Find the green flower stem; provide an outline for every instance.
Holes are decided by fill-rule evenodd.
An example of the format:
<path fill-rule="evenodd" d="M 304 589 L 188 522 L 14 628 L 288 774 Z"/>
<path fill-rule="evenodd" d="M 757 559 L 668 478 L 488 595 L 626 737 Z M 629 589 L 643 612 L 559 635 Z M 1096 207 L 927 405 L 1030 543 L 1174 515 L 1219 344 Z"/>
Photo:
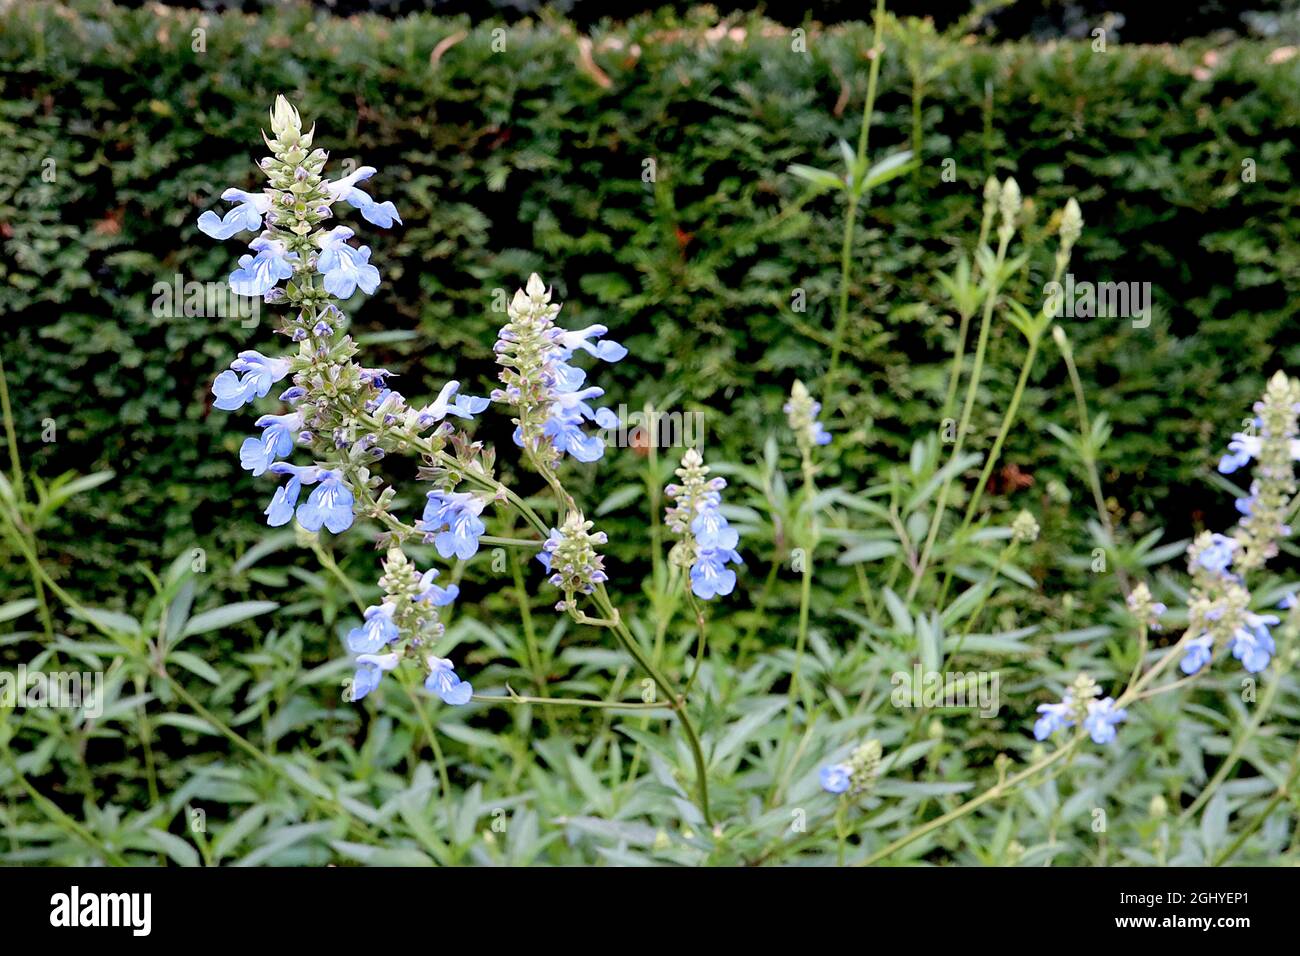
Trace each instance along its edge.
<path fill-rule="evenodd" d="M 967 507 L 958 535 L 963 534 L 971 525 L 981 500 L 984 490 L 987 486 L 1001 453 L 1003 445 L 1015 420 L 1040 346 L 1041 336 L 1036 334 L 1031 340 L 1010 402 L 1005 412 L 993 445 L 988 455 Z"/>
<path fill-rule="evenodd" d="M 685 700 L 677 695 L 671 684 L 654 663 L 647 657 L 635 638 L 614 607 L 603 584 L 598 586 L 593 596 L 596 603 L 612 621 L 612 629 L 626 649 L 671 702 L 671 708 L 677 713 L 682 729 L 692 753 L 696 769 L 698 799 L 705 822 L 712 828 L 713 823 L 710 811 L 707 774 L 707 764 L 698 735 L 687 713 Z"/>
<path fill-rule="evenodd" d="M 672 705 L 656 702 L 651 703 L 639 702 L 609 701 L 598 699 L 547 697 L 535 697 L 513 694 L 505 696 L 473 694 L 471 700 L 493 704 L 504 704 L 537 705 L 555 707 L 571 707 L 616 710 L 673 710 Z"/>
<path fill-rule="evenodd" d="M 960 309 L 960 324 L 957 344 L 955 349 L 940 420 L 946 420 L 951 416 L 956 399 L 968 337 L 970 321 L 973 315 L 973 303 L 970 311 L 964 308 Z M 986 243 L 993 219 L 991 207 L 982 218 L 977 248 L 983 247 Z M 973 264 L 971 272 L 971 282 L 978 276 L 978 264 Z"/>
<path fill-rule="evenodd" d="M 840 294 L 829 367 L 826 379 L 828 384 L 834 382 L 843 346 L 843 340 L 847 328 L 849 289 L 852 250 L 859 196 L 849 189 L 841 254 Z M 881 63 L 883 59 L 882 35 L 885 9 L 884 0 L 878 0 L 874 20 L 874 32 L 872 44 L 872 61 L 869 69 L 868 84 L 856 153 L 856 164 L 859 169 L 864 167 Z M 830 395 L 824 396 L 829 403 Z"/>
<path fill-rule="evenodd" d="M 42 627 L 48 640 L 54 640 L 53 620 L 38 569 L 39 562 L 34 535 L 29 533 L 22 520 L 20 508 L 26 501 L 26 492 L 14 421 L 3 363 L 0 361 L 0 413 L 3 417 L 12 471 L 11 481 L 17 505 L 11 519 L 17 532 L 30 539 L 32 547 L 25 555 L 31 575 L 33 590 Z"/>
<path fill-rule="evenodd" d="M 815 476 L 810 447 L 805 447 L 801 449 L 804 499 L 804 504 L 808 511 L 809 531 L 800 588 L 800 604 L 795 661 L 789 689 L 789 713 L 791 720 L 797 697 L 802 689 L 802 662 L 808 634 L 811 598 L 811 585 L 815 550 L 820 538 L 815 509 L 816 488 Z"/>
<path fill-rule="evenodd" d="M 1278 689 L 1285 679 L 1288 668 L 1285 662 L 1289 654 L 1289 640 L 1277 648 L 1272 661 L 1272 678 L 1267 684 L 1264 696 L 1248 724 L 1242 729 L 1228 755 L 1221 763 L 1214 775 L 1193 803 L 1180 814 L 1180 821 L 1185 821 L 1196 814 L 1209 800 L 1217 789 L 1227 778 L 1240 759 L 1248 743 L 1254 739 L 1276 700 Z"/>
<path fill-rule="evenodd" d="M 415 710 L 434 757 L 440 780 L 444 799 L 451 799 L 452 792 L 448 769 L 442 749 L 424 706 L 424 701 L 417 693 L 411 682 L 411 677 L 408 668 L 399 668 L 399 680 L 403 687 Z"/>
<path fill-rule="evenodd" d="M 514 587 L 519 605 L 527 655 L 534 682 L 542 699 L 549 699 L 546 674 L 537 642 L 529 596 L 520 564 L 516 556 L 511 553 L 509 560 Z M 558 726 L 552 714 L 548 711 L 543 711 L 543 715 L 550 733 L 554 736 L 558 735 Z"/>
<path fill-rule="evenodd" d="M 699 674 L 707 648 L 707 624 L 703 610 L 693 593 L 688 590 L 687 595 L 688 601 L 695 616 L 698 638 L 693 669 L 689 678 L 682 692 L 683 698 L 688 698 Z"/>
<path fill-rule="evenodd" d="M 1096 459 L 1096 450 L 1092 445 L 1092 427 L 1082 383 L 1075 362 L 1071 345 L 1063 329 L 1059 325 L 1053 328 L 1053 337 L 1066 363 L 1075 397 L 1080 424 L 1080 449 L 1085 472 L 1093 497 L 1099 520 L 1106 534 L 1108 543 L 1114 544 L 1114 529 L 1109 510 L 1106 505 Z M 1127 573 L 1117 566 L 1116 573 L 1123 594 L 1127 597 L 1131 589 Z"/>
<path fill-rule="evenodd" d="M 973 365 L 955 443 L 949 461 L 955 461 L 961 456 L 982 374 L 991 324 L 999 290 L 997 286 L 1011 236 L 1009 232 L 1001 232 L 992 276 L 985 276 L 990 286 L 984 302 L 981 323 Z M 925 543 L 907 592 L 906 603 L 913 601 L 924 577 L 943 517 L 948 495 L 955 477 L 950 474 L 941 487 Z"/>

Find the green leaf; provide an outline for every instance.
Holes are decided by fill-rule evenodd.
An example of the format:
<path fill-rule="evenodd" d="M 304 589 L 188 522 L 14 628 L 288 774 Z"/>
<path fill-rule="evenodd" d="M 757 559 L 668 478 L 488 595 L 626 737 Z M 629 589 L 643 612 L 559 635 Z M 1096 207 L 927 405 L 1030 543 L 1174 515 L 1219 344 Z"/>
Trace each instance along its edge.
<path fill-rule="evenodd" d="M 181 635 L 183 638 L 218 630 L 279 608 L 278 602 L 266 601 L 246 601 L 233 603 L 198 614 L 190 619 Z"/>

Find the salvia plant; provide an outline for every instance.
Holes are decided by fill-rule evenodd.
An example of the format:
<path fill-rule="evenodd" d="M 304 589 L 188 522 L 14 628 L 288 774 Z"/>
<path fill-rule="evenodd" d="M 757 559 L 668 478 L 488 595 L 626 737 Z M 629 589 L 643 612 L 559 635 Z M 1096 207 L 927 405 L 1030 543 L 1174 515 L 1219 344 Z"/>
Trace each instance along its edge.
<path fill-rule="evenodd" d="M 214 407 L 231 412 L 274 399 L 239 451 L 243 468 L 276 481 L 264 514 L 270 527 L 295 523 L 307 533 L 345 534 L 362 518 L 382 556 L 379 596 L 344 640 L 355 665 L 347 696 L 360 702 L 399 668 L 417 673 L 426 691 L 448 705 L 534 700 L 475 693 L 472 672 L 448 658 L 440 612 L 458 600 L 459 588 L 409 557 L 409 544 L 429 545 L 446 561 L 471 561 L 485 544 L 519 549 L 537 560 L 537 585 L 552 590 L 556 613 L 609 633 L 649 677 L 663 701 L 551 701 L 576 706 L 656 706 L 673 712 L 693 762 L 699 817 L 710 826 L 709 766 L 688 700 L 705 650 L 706 602 L 731 595 L 745 566 L 739 532 L 723 513 L 727 479 L 714 473 L 698 448 L 688 448 L 661 495 L 669 572 L 696 615 L 701 643 L 686 688 L 676 687 L 641 644 L 607 590 L 607 540 L 566 484 L 566 461 L 596 463 L 606 451 L 599 430 L 617 426 L 592 362 L 619 362 L 628 352 L 599 324 L 567 330 L 545 281 L 533 274 L 511 299 L 495 345 L 499 385 L 481 398 L 449 380 L 432 400 L 418 401 L 395 390 L 390 372 L 362 364 L 342 307 L 358 292 L 374 294 L 382 277 L 352 228 L 334 222 L 350 208 L 372 227 L 401 226 L 400 210 L 365 191 L 377 170 L 364 165 L 334 180 L 325 175 L 328 158 L 287 100 L 280 96 L 271 111 L 262 191 L 227 190 L 228 212 L 203 212 L 198 228 L 218 240 L 245 237 L 249 248 L 228 280 L 233 291 L 285 308 L 279 331 L 295 346 L 282 356 L 242 351 L 213 382 Z M 1049 332 L 1069 370 L 1078 403 L 1079 434 L 1060 433 L 1099 504 L 1095 533 L 1106 549 L 1120 548 L 1100 488 L 1098 460 L 1109 426 L 1089 417 L 1067 337 L 1048 304 L 1028 309 L 1009 288 L 1035 251 L 1023 228 L 1029 206 L 1014 179 L 988 179 L 975 251 L 939 280 L 957 319 L 954 354 L 942 414 L 952 427 L 946 443 L 918 443 L 908 468 L 861 494 L 824 484 L 821 456 L 836 437 L 823 423 L 823 404 L 803 381 L 794 382 L 783 410 L 801 479 L 798 493 L 788 494 L 769 448 L 764 469 L 740 470 L 751 501 L 775 516 L 786 508 L 801 581 L 798 630 L 788 667 L 787 732 L 781 738 L 763 806 L 777 806 L 804 756 L 822 705 L 806 675 L 813 574 L 831 539 L 848 543 L 840 564 L 857 565 L 868 634 L 916 635 L 928 666 L 937 664 L 948 628 L 959 628 L 950 656 L 982 640 L 976 629 L 1002 577 L 1016 575 L 1015 557 L 1038 541 L 1042 527 L 1028 510 L 999 526 L 979 507 Z M 1256 600 L 1250 581 L 1278 551 L 1295 515 L 1294 461 L 1300 460 L 1300 384 L 1280 372 L 1271 379 L 1247 429 L 1233 437 L 1218 469 L 1225 475 L 1254 468 L 1235 529 L 1200 534 L 1185 551 L 1191 580 L 1183 606 L 1172 611 L 1127 570 L 1117 576 L 1136 652 L 1127 682 L 1060 671 L 1052 700 L 1025 702 L 1023 725 L 1034 759 L 1014 774 L 1004 753 L 996 786 L 914 826 L 857 862 L 878 861 L 1026 783 L 1085 745 L 1114 749 L 1140 707 L 1231 659 L 1252 676 L 1275 660 L 1280 616 Z M 916 743 L 921 721 L 891 749 L 869 734 L 837 739 L 816 774 L 842 862 L 855 828 L 881 811 L 880 778 L 938 743 Z M 972 453 L 972 421 L 997 314 L 1005 314 L 1025 344 L 1020 375 L 988 452 Z M 496 478 L 496 450 L 473 438 L 474 422 L 493 408 L 512 423 L 513 454 L 545 487 L 557 519 L 545 521 L 526 495 Z M 850 217 L 872 188 L 906 169 L 907 153 L 869 167 L 864 134 L 857 153 L 845 146 L 846 180 L 803 166 L 793 171 L 819 188 L 847 188 Z M 419 517 L 397 514 L 398 490 L 384 474 L 393 455 L 419 459 L 424 505 Z M 1053 218 L 1052 277 L 1062 278 L 1083 228 L 1082 210 L 1072 198 Z M 989 575 L 973 575 L 960 562 L 995 541 Z M 872 587 L 860 564 L 890 558 L 885 580 Z M 489 534 L 489 522 L 522 523 L 529 537 Z M 1186 621 L 1180 637 L 1155 644 L 1169 620 Z M 968 494 L 957 478 L 977 465 L 981 476 Z M 852 514 L 883 521 L 886 531 L 853 525 Z"/>
<path fill-rule="evenodd" d="M 511 300 L 494 348 L 501 384 L 487 397 L 471 396 L 450 380 L 430 402 L 416 403 L 391 387 L 388 370 L 362 366 L 341 306 L 358 291 L 374 294 L 382 277 L 352 228 L 332 223 L 350 205 L 371 225 L 388 229 L 402 220 L 392 202 L 378 202 L 360 187 L 377 172 L 367 165 L 335 180 L 326 178 L 327 153 L 314 145 L 315 127 L 304 131 L 297 110 L 281 95 L 270 112 L 269 155 L 258 166 L 269 184 L 259 193 L 228 189 L 222 197 L 236 205 L 223 216 L 204 211 L 197 225 L 217 240 L 252 233 L 249 249 L 229 278 L 230 289 L 287 309 L 280 331 L 297 349 L 279 357 L 242 351 L 213 382 L 214 407 L 231 412 L 267 398 L 278 386 L 281 410 L 254 420 L 261 433 L 244 440 L 239 459 L 248 471 L 281 479 L 265 510 L 268 526 L 296 523 L 308 532 L 345 533 L 359 516 L 377 523 L 383 558 L 380 602 L 365 609 L 363 622 L 345 638 L 356 664 L 349 697 L 359 702 L 378 686 L 384 674 L 403 666 L 419 670 L 426 690 L 451 706 L 473 699 L 472 678 L 436 652 L 444 632 L 438 613 L 458 598 L 457 585 L 439 586 L 439 569 L 416 567 L 402 547 L 413 541 L 432 545 L 443 559 L 471 560 L 485 543 L 531 550 L 556 596 L 555 609 L 577 622 L 610 630 L 646 671 L 674 710 L 696 759 L 696 789 L 703 815 L 710 817 L 704 757 L 683 696 L 646 656 L 604 587 L 608 577 L 601 549 L 609 540 L 584 514 L 562 480 L 563 461 L 595 462 L 604 456 L 605 442 L 593 429 L 617 426 L 613 411 L 597 404 L 605 389 L 590 383 L 582 359 L 617 363 L 628 351 L 597 324 L 571 331 L 559 324 L 561 305 L 535 273 Z M 719 511 L 724 478 L 706 478 L 709 468 L 692 447 L 677 472 L 681 482 L 663 490 L 674 502 L 665 519 L 679 539 L 670 552 L 673 564 L 687 569 L 692 597 L 707 600 L 729 594 L 735 586 L 739 536 Z M 511 419 L 517 455 L 551 490 L 561 519 L 550 527 L 520 494 L 495 478 L 495 451 L 469 436 L 466 429 L 493 404 Z M 417 457 L 427 489 L 422 514 L 412 522 L 393 512 L 397 490 L 384 476 L 381 462 L 392 456 Z M 485 516 L 488 509 L 512 510 L 538 534 L 532 540 L 489 536 Z"/>

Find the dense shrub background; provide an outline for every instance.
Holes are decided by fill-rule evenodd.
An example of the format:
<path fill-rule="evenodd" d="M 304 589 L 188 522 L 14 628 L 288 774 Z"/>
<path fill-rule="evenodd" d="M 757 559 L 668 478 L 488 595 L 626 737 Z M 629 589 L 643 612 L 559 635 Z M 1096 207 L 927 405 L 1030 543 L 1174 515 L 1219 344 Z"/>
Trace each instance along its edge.
<path fill-rule="evenodd" d="M 272 346 L 269 319 L 250 332 L 233 319 L 157 317 L 151 309 L 155 281 L 223 279 L 239 249 L 200 237 L 193 221 L 227 185 L 251 186 L 250 150 L 274 93 L 285 90 L 319 123 L 318 142 L 380 168 L 375 193 L 398 204 L 406 225 L 370 239 L 387 282 L 353 311 L 378 363 L 401 371 L 406 394 L 423 395 L 451 374 L 488 388 L 495 288 L 511 290 L 535 269 L 558 285 L 572 323 L 606 322 L 634 354 L 601 378 L 614 400 L 706 410 L 713 456 L 744 461 L 756 453 L 794 376 L 815 379 L 823 369 L 837 279 L 840 211 L 828 196 L 774 222 L 800 186 L 785 170 L 790 162 L 832 163 L 836 137 L 855 138 L 870 34 L 859 25 L 813 34 L 806 55 L 791 52 L 789 31 L 757 20 L 734 22 L 743 34 L 721 37 L 710 22 L 639 21 L 595 36 L 594 67 L 584 65 L 576 32 L 562 23 L 510 26 L 504 52 L 492 52 L 490 27 L 432 18 L 332 20 L 300 9 L 263 17 L 19 4 L 0 20 L 0 295 L 4 353 L 27 463 L 46 474 L 111 467 L 118 473 L 47 546 L 79 569 L 78 586 L 112 600 L 124 569 L 222 539 L 225 554 L 254 537 L 266 494 L 238 470 L 239 424 L 209 410 L 209 381 L 239 347 Z M 1150 281 L 1158 311 L 1147 330 L 1106 318 L 1070 322 L 1094 404 L 1117 424 L 1105 475 L 1122 511 L 1157 512 L 1176 532 L 1197 524 L 1207 466 L 1272 369 L 1296 365 L 1300 226 L 1295 217 L 1300 58 L 1271 64 L 1263 45 L 1231 45 L 1209 66 L 1196 49 L 1113 45 L 1101 54 L 1082 44 L 1051 48 L 927 45 L 925 55 L 947 60 L 921 102 L 924 162 L 917 175 L 874 196 L 858 235 L 851 341 L 856 384 L 840 421 L 843 477 L 858 485 L 933 428 L 951 327 L 931 277 L 975 231 L 984 176 L 1014 174 L 1039 205 L 1039 224 L 1071 194 L 1079 197 L 1089 227 L 1073 261 L 1078 279 Z M 1069 402 L 1061 371 L 1044 360 L 1004 459 L 1036 477 L 1030 496 L 1066 467 L 1045 427 Z M 885 60 L 872 147 L 879 156 L 909 143 L 913 88 L 898 54 Z M 597 479 L 613 488 L 633 456 L 624 451 Z M 1010 391 L 1013 362 L 997 362 L 991 389 Z M 191 51 L 194 26 L 205 28 L 207 52 Z M 808 312 L 791 311 L 794 289 L 806 289 Z M 57 423 L 58 441 L 40 442 L 43 420 Z M 954 159 L 957 182 L 940 181 L 943 159 Z M 656 161 L 657 183 L 642 182 L 645 160 Z M 992 410 L 976 435 L 995 429 Z M 1258 179 L 1241 180 L 1248 159 Z"/>

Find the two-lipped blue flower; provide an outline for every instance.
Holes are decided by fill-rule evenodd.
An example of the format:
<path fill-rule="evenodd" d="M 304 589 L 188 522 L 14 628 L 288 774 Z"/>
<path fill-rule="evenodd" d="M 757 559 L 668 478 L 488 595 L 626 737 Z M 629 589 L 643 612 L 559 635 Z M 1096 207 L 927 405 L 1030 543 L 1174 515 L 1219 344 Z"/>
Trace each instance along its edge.
<path fill-rule="evenodd" d="M 602 339 L 609 330 L 603 325 L 595 324 L 580 330 L 559 330 L 556 340 L 565 353 L 559 359 L 565 363 L 575 349 L 581 349 L 600 360 L 613 363 L 619 361 L 628 354 L 627 348 L 613 340 L 593 341 Z"/>
<path fill-rule="evenodd" d="M 1094 743 L 1101 745 L 1108 744 L 1115 740 L 1117 733 L 1117 725 L 1127 718 L 1127 710 L 1116 707 L 1114 699 L 1109 697 L 1099 700 L 1089 701 L 1083 724 L 1084 729 L 1091 737 Z"/>
<path fill-rule="evenodd" d="M 733 591 L 737 580 L 735 571 L 727 566 L 728 563 L 739 565 L 744 563 L 735 549 L 717 548 L 699 552 L 689 572 L 692 592 L 698 597 L 705 600 L 728 595 Z"/>
<path fill-rule="evenodd" d="M 444 558 L 457 557 L 463 560 L 471 558 L 479 549 L 479 538 L 486 532 L 486 527 L 480 516 L 486 504 L 485 500 L 471 493 L 435 491 L 429 491 L 421 521 L 417 523 L 417 528 L 425 533 L 425 542 L 432 541 L 439 554 Z"/>
<path fill-rule="evenodd" d="M 344 201 L 360 211 L 363 217 L 372 224 L 389 229 L 395 221 L 401 225 L 402 221 L 392 201 L 377 202 L 368 194 L 356 186 L 356 183 L 368 180 L 377 170 L 372 166 L 362 166 L 350 174 L 334 182 L 327 182 L 323 185 L 335 201 Z"/>
<path fill-rule="evenodd" d="M 349 650 L 356 654 L 373 654 L 399 637 L 399 630 L 394 620 L 395 607 L 391 602 L 366 608 L 363 617 L 363 623 L 349 632 L 346 641 Z"/>
<path fill-rule="evenodd" d="M 374 294 L 380 282 L 380 274 L 377 268 L 369 263 L 370 250 L 367 246 L 353 247 L 346 242 L 354 236 L 354 231 L 345 226 L 337 226 L 316 240 L 321 250 L 317 260 L 317 269 L 324 277 L 323 285 L 326 291 L 340 299 L 350 298 L 359 286 L 365 294 Z"/>
<path fill-rule="evenodd" d="M 469 420 L 486 409 L 490 403 L 488 399 L 459 393 L 459 381 L 452 380 L 446 383 L 435 400 L 417 413 L 417 424 L 424 429 L 442 420 L 449 415 Z"/>
<path fill-rule="evenodd" d="M 823 790 L 829 793 L 837 795 L 845 793 L 850 787 L 852 776 L 852 769 L 847 764 L 834 764 L 821 768 L 819 776 L 820 784 Z"/>
<path fill-rule="evenodd" d="M 1180 662 L 1180 669 L 1186 674 L 1190 675 L 1198 672 L 1211 660 L 1213 649 L 1214 640 L 1212 635 L 1207 633 L 1191 639 L 1187 642 L 1183 658 Z"/>
<path fill-rule="evenodd" d="M 237 294 L 247 296 L 263 296 L 277 285 L 279 281 L 291 278 L 294 273 L 294 264 L 298 258 L 297 253 L 288 252 L 284 242 L 263 235 L 255 239 L 249 244 L 255 255 L 246 254 L 240 257 L 238 269 L 231 274 L 228 281 L 231 289 Z"/>
<path fill-rule="evenodd" d="M 230 369 L 221 372 L 214 381 L 211 391 L 215 398 L 213 406 L 226 411 L 236 410 L 256 398 L 266 397 L 272 385 L 286 376 L 292 367 L 289 359 L 265 357 L 255 350 L 247 350 L 239 353 L 238 357 L 230 363 Z"/>
<path fill-rule="evenodd" d="M 396 653 L 380 654 L 360 654 L 355 661 L 357 668 L 353 677 L 351 698 L 353 702 L 360 701 L 378 686 L 384 673 L 395 669 L 400 662 L 400 656 Z"/>
<path fill-rule="evenodd" d="M 1279 623 L 1279 618 L 1275 615 L 1262 615 L 1246 612 L 1243 625 L 1233 633 L 1232 656 L 1240 661 L 1248 673 L 1258 673 L 1266 668 L 1276 648 L 1269 628 Z"/>
<path fill-rule="evenodd" d="M 1234 558 L 1234 554 L 1238 546 L 1237 540 L 1218 533 L 1211 535 L 1210 543 L 1201 550 L 1197 558 L 1197 563 L 1206 570 L 1218 575 L 1225 575 Z"/>
<path fill-rule="evenodd" d="M 297 521 L 307 531 L 318 532 L 323 526 L 336 535 L 348 529 L 353 521 L 354 495 L 339 471 L 320 469 L 319 475 L 320 480 L 305 503 L 297 508 Z"/>
<path fill-rule="evenodd" d="M 275 461 L 292 453 L 295 437 L 302 427 L 302 415 L 298 411 L 281 415 L 264 415 L 257 419 L 256 426 L 264 429 L 262 436 L 246 438 L 240 449 L 241 466 L 256 476 L 263 474 Z"/>
<path fill-rule="evenodd" d="M 1074 722 L 1073 715 L 1074 706 L 1071 697 L 1068 693 L 1060 703 L 1041 704 L 1037 707 L 1037 711 L 1041 716 L 1035 721 L 1034 732 L 1035 739 L 1041 741 L 1060 730 L 1072 726 Z"/>
<path fill-rule="evenodd" d="M 472 695 L 472 687 L 469 682 L 461 680 L 455 672 L 452 664 L 449 660 L 430 655 L 426 659 L 430 671 L 425 681 L 425 688 L 435 694 L 448 705 L 462 705 L 468 702 Z"/>
<path fill-rule="evenodd" d="M 197 225 L 202 233 L 219 240 L 226 240 L 243 231 L 257 232 L 262 228 L 264 214 L 270 209 L 271 197 L 268 193 L 251 193 L 231 187 L 221 194 L 221 199 L 238 204 L 223 216 L 219 217 L 213 211 L 206 211 L 200 215 Z"/>
<path fill-rule="evenodd" d="M 458 585 L 452 584 L 444 588 L 434 583 L 440 573 L 435 569 L 429 569 L 422 574 L 419 581 L 419 591 L 413 598 L 418 601 L 426 602 L 434 606 L 449 606 L 459 595 Z"/>

